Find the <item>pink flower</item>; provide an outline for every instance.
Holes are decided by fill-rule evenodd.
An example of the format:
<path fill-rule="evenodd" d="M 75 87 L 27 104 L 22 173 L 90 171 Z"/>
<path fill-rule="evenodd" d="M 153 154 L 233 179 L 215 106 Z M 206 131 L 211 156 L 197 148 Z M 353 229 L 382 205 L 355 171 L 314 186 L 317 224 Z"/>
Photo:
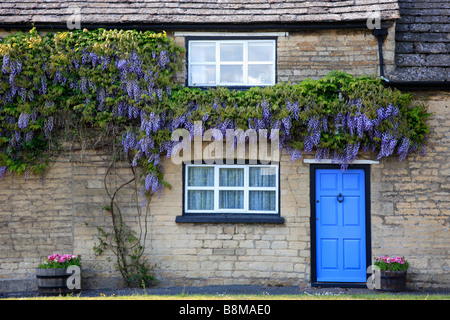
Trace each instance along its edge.
<path fill-rule="evenodd" d="M 73 259 L 77 259 L 76 255 L 66 254 L 61 255 L 57 253 L 55 253 L 53 254 L 48 256 L 48 262 L 55 262 L 60 263 L 69 262 Z M 81 257 L 80 255 L 79 257 Z"/>

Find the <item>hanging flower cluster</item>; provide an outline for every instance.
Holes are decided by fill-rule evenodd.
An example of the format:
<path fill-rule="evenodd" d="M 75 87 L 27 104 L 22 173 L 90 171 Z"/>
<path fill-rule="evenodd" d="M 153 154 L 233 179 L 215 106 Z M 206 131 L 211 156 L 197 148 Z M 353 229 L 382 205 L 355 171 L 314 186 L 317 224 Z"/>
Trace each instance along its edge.
<path fill-rule="evenodd" d="M 345 73 L 334 72 L 319 80 L 308 80 L 294 85 L 286 84 L 278 84 L 272 87 L 260 88 L 252 88 L 246 91 L 232 91 L 222 88 L 191 92 L 193 89 L 183 89 L 185 95 L 181 99 L 177 97 L 176 104 L 185 111 L 180 117 L 184 122 L 184 127 L 190 131 L 192 136 L 193 120 L 205 122 L 204 130 L 214 127 L 224 133 L 226 129 L 255 129 L 279 130 L 279 143 L 282 150 L 291 156 L 291 162 L 299 159 L 305 154 L 314 152 L 316 160 L 330 159 L 344 170 L 355 160 L 360 152 L 372 152 L 377 154 L 377 159 L 397 154 L 402 162 L 408 153 L 424 151 L 428 127 L 425 122 L 428 114 L 424 105 L 411 106 L 411 96 L 385 87 L 381 81 L 368 77 L 355 78 Z"/>
<path fill-rule="evenodd" d="M 112 123 L 120 129 L 126 127 L 134 127 L 137 121 L 153 123 L 152 134 L 159 130 L 154 115 L 171 93 L 174 78 L 181 68 L 182 60 L 180 54 L 184 51 L 173 43 L 164 33 L 107 30 L 64 32 L 40 36 L 34 28 L 29 34 L 19 33 L 8 37 L 0 42 L 0 177 L 5 176 L 5 171 L 21 173 L 41 173 L 45 168 L 45 164 L 48 160 L 42 151 L 52 147 L 52 139 L 68 120 L 102 128 Z M 139 139 L 133 148 L 140 146 L 143 153 L 151 154 L 153 145 L 149 136 L 145 139 Z"/>
<path fill-rule="evenodd" d="M 0 88 L 0 179 L 7 171 L 40 173 L 45 167 L 42 157 L 56 133 L 62 127 L 62 116 L 100 129 L 112 123 L 121 131 L 123 153 L 130 155 L 130 165 L 141 167 L 145 174 L 144 188 L 151 193 L 161 191 L 164 186 L 160 160 L 164 155 L 168 158 L 176 152 L 177 142 L 171 140 L 171 133 L 177 129 L 186 129 L 192 137 L 203 134 L 207 129 L 216 128 L 225 135 L 227 129 L 254 129 L 273 141 L 275 129 L 279 132 L 278 140 L 282 150 L 291 156 L 291 162 L 301 158 L 303 154 L 315 152 L 316 160 L 331 159 L 345 169 L 357 156 L 359 152 L 375 151 L 380 159 L 397 153 L 401 161 L 409 153 L 424 150 L 428 128 L 426 107 L 422 105 L 412 106 L 412 96 L 384 87 L 382 81 L 369 77 L 356 78 L 344 73 L 334 72 L 319 80 L 307 80 L 294 85 L 282 83 L 262 88 L 251 88 L 245 91 L 233 91 L 223 88 L 204 90 L 177 86 L 175 80 L 183 68 L 182 49 L 165 35 L 148 32 L 99 30 L 93 31 L 62 32 L 42 37 L 33 29 L 28 35 L 18 33 L 0 42 L 1 81 Z M 194 121 L 202 121 L 202 127 L 195 126 Z"/>

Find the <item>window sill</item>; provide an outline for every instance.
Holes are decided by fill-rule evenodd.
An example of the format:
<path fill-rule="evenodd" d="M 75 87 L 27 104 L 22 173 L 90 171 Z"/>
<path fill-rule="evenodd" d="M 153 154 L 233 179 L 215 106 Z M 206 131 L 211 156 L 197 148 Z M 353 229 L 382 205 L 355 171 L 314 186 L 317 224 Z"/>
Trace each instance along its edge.
<path fill-rule="evenodd" d="M 175 221 L 178 223 L 267 223 L 280 224 L 284 223 L 284 218 L 279 216 L 278 214 L 185 214 L 181 216 L 177 216 Z"/>
<path fill-rule="evenodd" d="M 244 91 L 248 90 L 252 88 L 257 88 L 257 87 L 261 88 L 273 86 L 276 84 L 258 85 L 238 86 L 214 85 L 216 84 L 209 86 L 202 86 L 190 85 L 186 82 L 185 86 L 191 88 L 199 89 L 204 91 L 206 90 L 220 88 L 225 88 L 231 91 L 235 90 L 238 91 Z"/>

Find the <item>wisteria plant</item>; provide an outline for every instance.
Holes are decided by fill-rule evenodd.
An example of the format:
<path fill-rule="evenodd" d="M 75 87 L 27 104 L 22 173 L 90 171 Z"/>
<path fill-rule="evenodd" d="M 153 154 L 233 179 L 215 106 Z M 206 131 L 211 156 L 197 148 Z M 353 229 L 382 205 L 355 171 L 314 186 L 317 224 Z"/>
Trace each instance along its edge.
<path fill-rule="evenodd" d="M 1 70 L 0 107 L 0 178 L 8 172 L 41 173 L 49 162 L 42 150 L 51 148 L 52 137 L 62 128 L 76 122 L 99 128 L 112 127 L 121 134 L 123 151 L 132 155 L 130 161 L 134 167 L 138 165 L 146 172 L 145 189 L 153 193 L 164 189 L 163 176 L 157 165 L 164 154 L 169 158 L 175 143 L 170 140 L 172 130 L 183 128 L 189 130 L 193 136 L 194 121 L 201 120 L 204 124 L 203 130 L 216 127 L 223 132 L 227 129 L 280 129 L 280 147 L 291 156 L 294 161 L 306 153 L 314 152 L 316 159 L 330 158 L 344 169 L 355 159 L 359 152 L 377 152 L 377 159 L 397 154 L 401 162 L 410 152 L 424 152 L 429 127 L 425 122 L 428 115 L 425 105 L 412 106 L 412 96 L 383 86 L 383 81 L 369 76 L 356 78 L 342 72 L 334 72 L 319 80 L 306 80 L 297 84 L 282 83 L 263 88 L 251 88 L 245 91 L 232 91 L 222 87 L 205 90 L 179 87 L 176 81 L 182 71 L 182 50 L 164 34 L 146 32 L 107 30 L 63 32 L 41 37 L 34 29 L 28 34 L 18 34 L 7 38 L 0 43 Z"/>
<path fill-rule="evenodd" d="M 279 130 L 279 146 L 294 161 L 311 152 L 317 160 L 331 159 L 344 170 L 362 152 L 374 152 L 379 159 L 396 155 L 401 162 L 409 153 L 424 152 L 429 128 L 426 120 L 429 115 L 424 104 L 413 104 L 413 96 L 387 87 L 383 81 L 375 77 L 365 76 L 357 78 L 342 72 L 333 72 L 319 80 L 308 79 L 297 84 L 281 83 L 266 87 L 256 87 L 245 90 L 232 90 L 222 87 L 206 89 L 182 87 L 181 83 L 184 75 L 184 50 L 164 33 L 142 32 L 131 30 L 78 30 L 40 35 L 35 28 L 28 33 L 17 33 L 0 41 L 0 179 L 9 174 L 43 174 L 68 137 L 81 136 L 91 140 L 93 135 L 101 136 L 102 143 L 109 143 L 112 166 L 122 159 L 129 164 L 133 177 L 127 184 L 134 182 L 142 183 L 140 193 L 148 196 L 162 192 L 167 187 L 160 161 L 164 157 L 170 158 L 179 142 L 171 140 L 172 131 L 185 129 L 193 136 L 214 127 L 224 133 L 228 129 Z M 122 244 L 127 236 L 121 227 L 120 212 L 115 197 L 121 186 L 114 192 L 107 191 L 112 201 L 108 206 L 113 220 L 119 266 L 124 260 L 128 249 Z M 138 244 L 129 255 L 139 258 L 144 250 Z M 194 121 L 202 121 L 202 132 L 195 132 Z M 125 266 L 121 266 L 126 277 L 130 270 Z"/>

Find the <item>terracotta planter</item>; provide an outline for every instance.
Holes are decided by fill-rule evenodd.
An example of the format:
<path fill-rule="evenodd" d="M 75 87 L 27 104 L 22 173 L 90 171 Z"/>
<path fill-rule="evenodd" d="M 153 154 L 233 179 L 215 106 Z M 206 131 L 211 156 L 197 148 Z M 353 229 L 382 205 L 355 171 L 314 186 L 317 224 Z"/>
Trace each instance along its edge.
<path fill-rule="evenodd" d="M 67 284 L 67 280 L 73 273 L 67 273 L 67 268 L 42 269 L 38 268 L 36 270 L 36 278 L 39 295 L 51 296 L 58 295 L 64 295 L 76 293 L 80 293 L 81 289 L 69 289 Z"/>
<path fill-rule="evenodd" d="M 380 271 L 381 282 L 380 285 L 380 290 L 391 291 L 405 291 L 406 289 L 406 281 L 407 271 L 405 270 L 403 271 Z"/>

